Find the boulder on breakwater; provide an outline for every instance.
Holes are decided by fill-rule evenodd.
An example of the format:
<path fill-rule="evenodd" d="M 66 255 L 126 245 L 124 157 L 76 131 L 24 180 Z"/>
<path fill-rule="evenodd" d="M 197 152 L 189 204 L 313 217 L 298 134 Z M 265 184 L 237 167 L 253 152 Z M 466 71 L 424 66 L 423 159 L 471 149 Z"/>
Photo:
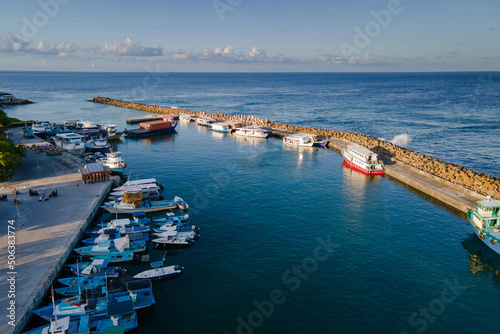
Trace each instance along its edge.
<path fill-rule="evenodd" d="M 345 139 L 363 146 L 384 156 L 389 157 L 394 160 L 408 165 L 481 194 L 495 198 L 500 200 L 500 179 L 486 174 L 471 170 L 459 165 L 442 161 L 437 159 L 385 141 L 366 135 L 357 133 L 299 126 L 276 123 L 253 116 L 235 115 L 229 115 L 221 113 L 211 113 L 179 109 L 121 101 L 103 97 L 95 97 L 92 102 L 107 104 L 125 108 L 140 110 L 152 113 L 172 115 L 173 114 L 184 114 L 199 117 L 206 117 L 229 122 L 236 122 L 268 128 L 275 130 L 319 135 L 334 138 Z"/>

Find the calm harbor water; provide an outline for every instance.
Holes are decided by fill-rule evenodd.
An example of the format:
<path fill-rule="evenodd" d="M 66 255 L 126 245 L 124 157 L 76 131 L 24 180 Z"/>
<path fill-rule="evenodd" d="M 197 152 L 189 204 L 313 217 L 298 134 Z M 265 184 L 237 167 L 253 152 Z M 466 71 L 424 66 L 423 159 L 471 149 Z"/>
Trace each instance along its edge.
<path fill-rule="evenodd" d="M 165 186 L 164 197 L 182 196 L 190 205 L 191 224 L 201 227 L 201 237 L 192 248 L 168 252 L 166 264 L 178 264 L 187 268 L 180 278 L 154 285 L 156 305 L 139 313 L 139 333 L 342 333 L 464 333 L 495 332 L 496 322 L 486 321 L 495 315 L 500 295 L 500 257 L 489 250 L 469 229 L 467 222 L 383 177 L 367 177 L 343 166 L 341 156 L 332 150 L 284 148 L 280 140 L 244 139 L 212 132 L 193 124 L 181 124 L 176 134 L 141 140 L 123 138 L 113 149 L 123 151 L 131 178 L 155 177 Z M 366 133 L 387 138 L 406 133 L 413 138 L 407 146 L 421 152 L 420 145 L 450 157 L 468 159 L 473 168 L 495 175 L 498 156 L 491 158 L 494 143 L 498 143 L 498 129 L 485 120 L 480 127 L 487 135 L 486 143 L 474 143 L 492 149 L 481 154 L 484 164 L 472 159 L 476 152 L 454 139 L 473 137 L 473 129 L 462 129 L 459 135 L 449 126 L 466 120 L 480 109 L 487 115 L 498 115 L 498 95 L 485 105 L 456 107 L 451 101 L 443 101 L 451 111 L 463 109 L 464 113 L 455 112 L 453 123 L 440 113 L 415 122 L 418 112 L 435 110 L 435 105 L 424 98 L 421 102 L 393 89 L 397 84 L 390 78 L 371 75 L 354 79 L 333 76 L 331 87 L 339 86 L 340 91 L 356 81 L 363 87 L 367 82 L 380 81 L 374 92 L 361 92 L 349 105 L 371 107 L 366 114 L 355 108 L 342 111 L 335 101 L 349 102 L 345 96 L 332 100 L 327 88 L 312 79 L 286 85 L 292 78 L 282 75 L 264 80 L 261 87 L 254 85 L 255 75 L 221 75 L 222 84 L 215 80 L 216 74 L 172 74 L 135 100 L 197 110 L 257 114 L 279 122 L 312 125 Z M 133 96 L 134 82 L 140 87 L 144 74 L 33 74 L 1 73 L 3 89 L 39 103 L 5 109 L 10 116 L 43 120 L 90 119 L 125 127 L 125 117 L 143 116 L 142 112 L 85 102 L 97 95 L 129 100 Z M 307 96 L 295 104 L 300 84 L 325 95 L 323 102 Z M 418 78 L 414 80 L 438 81 L 442 96 L 458 94 L 455 90 L 447 90 L 447 78 Z M 127 276 L 149 268 L 147 264 L 127 265 Z M 404 108 L 408 126 L 397 121 L 403 112 L 390 103 L 397 100 Z M 374 109 L 393 115 L 384 122 L 375 120 Z M 451 143 L 453 153 L 445 150 L 439 135 Z M 284 93 L 266 97 L 266 86 Z M 159 259 L 163 251 L 154 249 L 151 253 L 152 260 Z M 426 97 L 433 89 L 420 93 L 416 84 L 414 94 Z M 324 120 L 318 119 L 322 108 L 330 110 Z M 253 95 L 256 106 L 243 106 Z M 463 80 L 477 81 L 479 76 L 472 76 Z M 189 80 L 197 83 L 187 88 Z M 176 94 L 178 100 L 166 98 Z M 307 87 L 318 84 L 318 90 Z M 411 91 L 409 86 L 400 89 Z"/>

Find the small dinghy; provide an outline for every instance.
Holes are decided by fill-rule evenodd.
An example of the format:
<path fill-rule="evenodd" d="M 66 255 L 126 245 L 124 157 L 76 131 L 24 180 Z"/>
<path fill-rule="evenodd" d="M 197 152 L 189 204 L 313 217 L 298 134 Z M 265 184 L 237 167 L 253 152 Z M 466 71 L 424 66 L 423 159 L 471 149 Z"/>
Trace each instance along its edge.
<path fill-rule="evenodd" d="M 177 206 L 180 210 L 186 210 L 190 207 L 189 206 L 183 199 L 178 196 L 175 196 L 174 199 L 174 201 Z"/>
<path fill-rule="evenodd" d="M 67 265 L 76 275 L 82 276 L 105 277 L 114 278 L 118 276 L 122 268 L 116 267 L 108 267 L 109 262 L 99 259 L 100 260 L 95 260 L 91 262 L 85 262 L 77 264 L 73 264 Z"/>

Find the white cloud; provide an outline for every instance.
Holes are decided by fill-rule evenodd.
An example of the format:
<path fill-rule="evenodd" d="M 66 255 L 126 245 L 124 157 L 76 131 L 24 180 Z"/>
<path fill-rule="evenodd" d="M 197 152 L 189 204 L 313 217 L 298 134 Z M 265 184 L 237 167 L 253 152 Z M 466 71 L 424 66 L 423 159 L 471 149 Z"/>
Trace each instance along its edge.
<path fill-rule="evenodd" d="M 73 43 L 69 43 L 64 41 L 62 41 L 56 44 L 52 44 L 41 41 L 39 41 L 37 46 L 35 49 L 37 54 L 38 53 L 52 55 L 56 55 L 64 57 L 75 51 L 76 51 L 76 47 Z"/>
<path fill-rule="evenodd" d="M 10 33 L 3 34 L 5 35 L 0 36 L 0 53 L 17 52 L 22 52 L 26 51 L 29 44 L 30 43 L 19 38 L 14 34 Z"/>
<path fill-rule="evenodd" d="M 125 42 L 114 42 L 109 44 L 105 44 L 104 48 L 95 47 L 91 48 L 94 52 L 107 55 L 116 56 L 139 56 L 143 57 L 154 56 L 163 56 L 163 48 L 159 47 L 156 48 L 144 47 L 138 43 L 134 43 L 130 38 L 127 38 Z"/>

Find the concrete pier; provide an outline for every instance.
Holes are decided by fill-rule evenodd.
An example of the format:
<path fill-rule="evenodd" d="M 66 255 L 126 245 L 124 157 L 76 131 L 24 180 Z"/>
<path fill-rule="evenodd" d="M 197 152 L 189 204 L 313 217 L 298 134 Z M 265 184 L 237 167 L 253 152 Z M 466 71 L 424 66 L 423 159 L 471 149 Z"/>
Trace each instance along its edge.
<path fill-rule="evenodd" d="M 461 166 L 443 161 L 373 137 L 357 133 L 314 128 L 275 123 L 266 119 L 262 119 L 252 116 L 234 115 L 175 109 L 165 107 L 141 104 L 110 99 L 105 97 L 96 97 L 92 101 L 126 108 L 135 109 L 158 114 L 185 114 L 197 117 L 207 117 L 228 122 L 238 122 L 262 127 L 271 130 L 274 137 L 282 137 L 287 134 L 294 133 L 313 134 L 328 137 L 330 141 L 329 148 L 339 151 L 348 143 L 356 143 L 380 154 L 386 165 L 386 173 L 387 177 L 396 179 L 462 212 L 466 212 L 467 208 L 476 206 L 475 201 L 483 199 L 487 196 L 500 199 L 500 179 L 486 174 L 471 170 Z"/>
<path fill-rule="evenodd" d="M 37 154 L 32 150 L 28 150 L 28 156 L 23 159 L 23 164 L 16 168 L 14 177 L 10 182 L 0 183 L 0 194 L 8 194 L 8 201 L 0 203 L 0 216 L 2 220 L 0 234 L 0 307 L 3 320 L 0 324 L 0 333 L 20 333 L 30 316 L 32 310 L 36 309 L 50 287 L 51 282 L 58 274 L 85 229 L 92 220 L 101 203 L 109 191 L 112 181 L 83 185 L 78 169 L 83 167 L 83 162 L 68 153 L 52 157 L 42 153 Z M 13 129 L 15 142 L 30 145 L 42 145 L 46 143 L 37 138 L 29 139 L 22 139 L 22 129 Z M 38 196 L 29 196 L 29 188 L 47 195 L 56 188 L 59 196 L 43 202 L 38 201 Z M 15 264 L 11 269 L 8 265 L 9 242 L 15 246 L 14 254 L 10 248 Z M 13 188 L 19 189 L 20 193 L 17 197 L 21 202 L 16 205 L 13 200 Z M 9 313 L 15 316 L 15 326 L 9 325 Z M 16 309 L 8 310 L 13 301 Z M 13 278 L 10 282 L 6 281 L 9 277 Z"/>

